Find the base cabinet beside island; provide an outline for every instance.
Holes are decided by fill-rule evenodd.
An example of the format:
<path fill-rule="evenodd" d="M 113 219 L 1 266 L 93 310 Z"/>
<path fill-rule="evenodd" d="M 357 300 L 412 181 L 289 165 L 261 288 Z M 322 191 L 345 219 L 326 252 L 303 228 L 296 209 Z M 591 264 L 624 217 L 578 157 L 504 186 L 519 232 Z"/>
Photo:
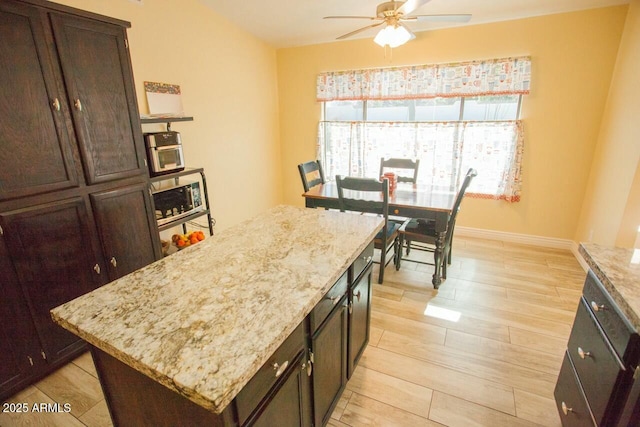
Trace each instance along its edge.
<path fill-rule="evenodd" d="M 637 394 L 638 384 L 638 366 L 640 360 L 640 336 L 637 330 L 639 323 L 635 310 L 637 278 L 627 277 L 619 273 L 619 266 L 624 267 L 625 257 L 609 255 L 620 252 L 591 244 L 579 248 L 592 269 L 588 272 L 554 393 L 563 427 L 600 426 L 640 426 L 640 413 Z M 630 270 L 635 269 L 633 264 L 628 264 Z M 627 290 L 632 291 L 625 296 Z"/>

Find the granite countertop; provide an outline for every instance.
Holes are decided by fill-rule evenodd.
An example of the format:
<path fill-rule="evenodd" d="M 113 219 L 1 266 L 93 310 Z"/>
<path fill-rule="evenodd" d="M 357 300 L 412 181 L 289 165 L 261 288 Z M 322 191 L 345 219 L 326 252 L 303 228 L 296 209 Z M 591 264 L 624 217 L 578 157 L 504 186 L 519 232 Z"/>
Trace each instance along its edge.
<path fill-rule="evenodd" d="M 52 310 L 52 316 L 55 322 L 126 364 L 209 410 L 220 414 L 243 387 L 309 313 L 382 227 L 384 220 L 374 217 L 282 205 L 242 223 Z"/>
<path fill-rule="evenodd" d="M 635 328 L 640 334 L 640 252 L 633 249 L 628 249 L 605 246 L 592 243 L 582 243 L 578 249 L 591 269 L 604 286 L 623 313 Z"/>

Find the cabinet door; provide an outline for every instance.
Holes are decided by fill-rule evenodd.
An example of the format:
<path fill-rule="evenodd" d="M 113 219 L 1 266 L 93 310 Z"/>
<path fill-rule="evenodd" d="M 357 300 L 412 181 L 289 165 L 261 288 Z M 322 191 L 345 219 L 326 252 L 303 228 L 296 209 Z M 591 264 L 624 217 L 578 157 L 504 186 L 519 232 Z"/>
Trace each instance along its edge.
<path fill-rule="evenodd" d="M 288 426 L 293 427 L 295 426 L 304 427 L 311 425 L 310 394 L 309 378 L 307 374 L 306 365 L 303 366 L 304 360 L 304 351 L 297 356 L 282 383 L 275 389 L 273 395 L 268 403 L 262 410 L 254 421 L 250 421 L 247 425 L 258 427 Z"/>
<path fill-rule="evenodd" d="M 109 276 L 112 281 L 151 263 L 160 258 L 159 246 L 153 237 L 158 235 L 155 222 L 151 214 L 151 203 L 146 184 L 138 184 L 94 194 L 90 196 Z"/>
<path fill-rule="evenodd" d="M 2 1 L 0 5 L 0 73 L 0 137 L 3 145 L 0 151 L 0 200 L 25 196 L 75 186 L 77 181 L 71 146 L 72 140 L 65 121 L 66 109 L 64 92 L 60 90 L 54 73 L 57 66 L 52 66 L 46 43 L 44 22 L 37 9 L 24 4 Z"/>
<path fill-rule="evenodd" d="M 92 184 L 146 173 L 142 135 L 126 41 L 125 29 L 116 25 L 92 21 L 78 17 L 52 14 L 51 18 L 67 90 L 69 103 L 78 139 L 87 181 Z"/>
<path fill-rule="evenodd" d="M 19 281 L 29 305 L 44 352 L 48 361 L 52 362 L 75 350 L 81 344 L 79 338 L 53 323 L 49 311 L 53 308 L 88 292 L 105 283 L 106 279 L 102 266 L 96 262 L 97 245 L 92 236 L 85 201 L 81 198 L 74 198 L 53 203 L 0 214 L 0 224 L 4 231 L 4 238 Z"/>
<path fill-rule="evenodd" d="M 315 426 L 325 425 L 328 420 L 347 381 L 347 300 L 344 296 L 339 305 L 320 328 L 312 337 L 313 369 L 313 399 Z"/>
<path fill-rule="evenodd" d="M 2 281 L 0 288 L 0 319 L 4 319 L 0 324 L 0 402 L 12 395 L 20 384 L 26 382 L 33 372 L 35 367 L 43 363 L 40 353 L 40 347 L 37 335 L 26 301 L 23 297 L 3 239 L 0 237 L 0 274 Z"/>
<path fill-rule="evenodd" d="M 370 266 L 366 272 L 361 277 L 359 281 L 350 287 L 349 298 L 349 364 L 348 377 L 350 378 L 369 340 L 371 304 L 371 285 L 372 267 Z"/>

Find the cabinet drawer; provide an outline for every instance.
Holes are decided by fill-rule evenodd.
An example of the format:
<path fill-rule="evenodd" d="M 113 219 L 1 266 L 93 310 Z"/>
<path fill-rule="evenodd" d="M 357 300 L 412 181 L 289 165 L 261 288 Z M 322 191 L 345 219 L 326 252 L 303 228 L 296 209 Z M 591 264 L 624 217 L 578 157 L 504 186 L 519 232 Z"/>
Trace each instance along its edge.
<path fill-rule="evenodd" d="M 563 427 L 578 427 L 591 426 L 595 425 L 592 418 L 589 408 L 575 373 L 574 369 L 567 353 L 565 354 L 554 393 L 556 403 L 562 423 Z"/>
<path fill-rule="evenodd" d="M 585 301 L 581 299 L 577 312 L 575 320 L 568 344 L 568 352 L 575 369 L 596 422 L 601 423 L 606 415 L 607 408 L 617 384 L 625 370 L 620 361 L 600 329 Z"/>
<path fill-rule="evenodd" d="M 584 298 L 591 311 L 594 315 L 621 359 L 626 360 L 626 354 L 631 337 L 637 338 L 634 328 L 620 311 L 593 272 L 590 269 L 586 279 L 583 292 Z"/>
<path fill-rule="evenodd" d="M 351 267 L 351 272 L 350 283 L 355 282 L 364 269 L 369 265 L 373 258 L 374 249 L 374 245 L 373 240 L 358 257 L 353 263 Z"/>
<path fill-rule="evenodd" d="M 297 356 L 305 348 L 305 342 L 304 321 L 296 329 L 274 353 L 240 392 L 236 398 L 236 405 L 238 413 L 239 423 L 243 425 L 253 411 L 267 394 Z"/>
<path fill-rule="evenodd" d="M 314 308 L 309 317 L 311 334 L 313 334 L 327 317 L 345 294 L 346 294 L 348 286 L 348 277 L 346 271 L 341 278 L 334 285 Z"/>

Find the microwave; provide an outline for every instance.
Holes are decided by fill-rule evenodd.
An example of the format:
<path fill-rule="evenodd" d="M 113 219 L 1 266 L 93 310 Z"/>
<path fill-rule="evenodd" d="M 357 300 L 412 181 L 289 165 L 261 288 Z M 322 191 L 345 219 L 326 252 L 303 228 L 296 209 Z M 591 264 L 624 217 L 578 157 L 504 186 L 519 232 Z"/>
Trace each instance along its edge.
<path fill-rule="evenodd" d="M 180 134 L 173 131 L 165 132 L 145 133 L 144 137 L 148 162 L 149 171 L 151 176 L 157 176 L 169 173 L 183 170 L 185 166 L 183 151 Z"/>
<path fill-rule="evenodd" d="M 155 207 L 155 214 L 158 225 L 160 226 L 185 217 L 203 210 L 202 194 L 200 188 L 200 182 L 196 181 L 183 181 L 177 184 L 172 180 L 156 182 L 152 191 L 152 195 Z"/>

